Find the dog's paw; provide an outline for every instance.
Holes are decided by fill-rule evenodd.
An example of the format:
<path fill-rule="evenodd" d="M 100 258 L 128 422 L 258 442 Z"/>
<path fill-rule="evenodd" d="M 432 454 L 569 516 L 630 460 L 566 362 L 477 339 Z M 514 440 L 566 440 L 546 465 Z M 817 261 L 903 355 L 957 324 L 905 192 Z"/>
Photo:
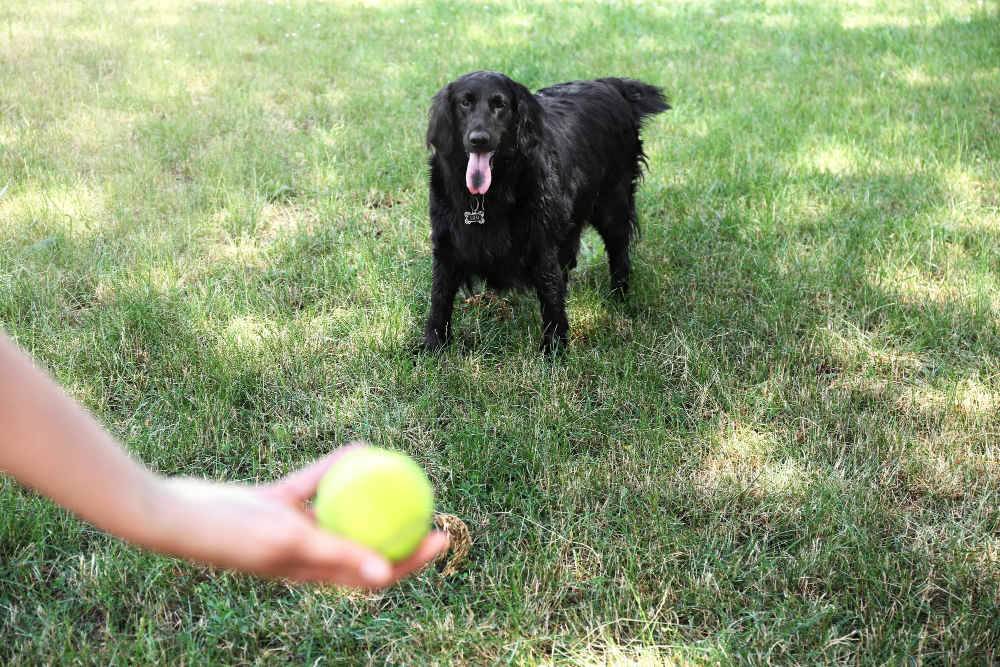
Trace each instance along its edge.
<path fill-rule="evenodd" d="M 539 347 L 541 353 L 548 358 L 552 359 L 561 358 L 565 356 L 568 345 L 568 339 L 556 337 L 544 337 Z"/>
<path fill-rule="evenodd" d="M 630 285 L 626 279 L 625 281 L 613 282 L 610 292 L 610 297 L 617 302 L 624 302 Z"/>
<path fill-rule="evenodd" d="M 442 349 L 442 345 L 429 345 L 426 341 L 412 348 L 411 354 L 414 356 L 420 356 L 438 354 Z"/>
<path fill-rule="evenodd" d="M 438 354 L 450 343 L 450 338 L 441 339 L 435 336 L 428 336 L 422 342 L 413 349 L 413 355 Z"/>

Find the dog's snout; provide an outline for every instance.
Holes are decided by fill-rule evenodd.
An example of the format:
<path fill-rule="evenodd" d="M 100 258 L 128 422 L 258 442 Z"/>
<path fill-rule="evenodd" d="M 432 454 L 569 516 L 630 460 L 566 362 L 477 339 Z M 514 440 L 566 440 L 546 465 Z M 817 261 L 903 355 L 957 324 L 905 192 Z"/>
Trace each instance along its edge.
<path fill-rule="evenodd" d="M 469 134 L 469 142 L 473 148 L 478 148 L 486 147 L 489 142 L 489 134 L 483 131 L 474 131 Z"/>

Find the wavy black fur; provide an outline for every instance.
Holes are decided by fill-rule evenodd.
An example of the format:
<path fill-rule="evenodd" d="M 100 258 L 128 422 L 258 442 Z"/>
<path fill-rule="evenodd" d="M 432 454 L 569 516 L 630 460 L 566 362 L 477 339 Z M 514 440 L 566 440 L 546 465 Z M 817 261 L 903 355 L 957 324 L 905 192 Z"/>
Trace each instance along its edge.
<path fill-rule="evenodd" d="M 629 249 L 639 230 L 634 195 L 646 163 L 639 132 L 646 117 L 670 109 L 659 88 L 629 79 L 607 78 L 558 84 L 532 94 L 526 87 L 495 71 L 469 73 L 441 89 L 433 100 L 427 136 L 428 146 L 436 149 L 430 160 L 430 213 L 433 247 L 433 279 L 431 304 L 423 349 L 435 351 L 449 340 L 454 299 L 460 286 L 481 279 L 494 289 L 534 287 L 540 300 L 544 331 L 542 346 L 546 352 L 561 350 L 567 342 L 568 326 L 565 308 L 568 274 L 576 265 L 581 233 L 585 224 L 592 223 L 604 240 L 609 260 L 612 293 L 620 298 L 627 292 L 630 274 Z M 469 153 L 492 153 L 492 184 L 484 195 L 472 195 L 465 184 Z M 464 212 L 472 210 L 477 199 L 485 211 L 485 224 L 465 224 Z M 479 187 L 478 173 L 472 182 Z"/>

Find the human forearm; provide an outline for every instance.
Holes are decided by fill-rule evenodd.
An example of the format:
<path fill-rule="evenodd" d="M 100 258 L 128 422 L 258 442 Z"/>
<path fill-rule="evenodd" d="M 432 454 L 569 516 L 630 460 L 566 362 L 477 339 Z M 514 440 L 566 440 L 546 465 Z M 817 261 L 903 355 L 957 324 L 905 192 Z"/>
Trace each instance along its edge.
<path fill-rule="evenodd" d="M 18 352 L 10 341 L 0 335 L 0 469 L 73 510 L 81 517 L 114 534 L 140 544 L 148 542 L 149 518 L 154 511 L 162 491 L 156 477 L 129 458 L 102 427 Z"/>

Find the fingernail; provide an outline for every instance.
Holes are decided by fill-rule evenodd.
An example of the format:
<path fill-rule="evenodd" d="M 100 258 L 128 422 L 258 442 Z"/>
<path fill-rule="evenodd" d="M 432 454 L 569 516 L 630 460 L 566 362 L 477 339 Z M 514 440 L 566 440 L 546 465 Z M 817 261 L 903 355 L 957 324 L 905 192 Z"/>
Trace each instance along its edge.
<path fill-rule="evenodd" d="M 367 581 L 378 584 L 385 582 L 389 577 L 391 573 L 389 566 L 383 559 L 371 558 L 362 562 L 361 569 L 361 575 Z"/>

